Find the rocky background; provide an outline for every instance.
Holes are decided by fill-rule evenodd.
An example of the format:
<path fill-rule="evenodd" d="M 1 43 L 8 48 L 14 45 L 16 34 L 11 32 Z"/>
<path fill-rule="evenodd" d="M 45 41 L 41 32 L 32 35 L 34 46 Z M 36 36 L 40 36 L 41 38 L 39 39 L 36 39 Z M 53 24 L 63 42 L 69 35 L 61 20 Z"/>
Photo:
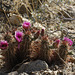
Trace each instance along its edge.
<path fill-rule="evenodd" d="M 9 31 L 13 31 L 17 29 L 20 30 L 22 29 L 22 24 L 24 21 L 28 21 L 32 23 L 32 26 L 36 28 L 42 30 L 40 29 L 45 29 L 46 33 L 51 38 L 52 38 L 56 37 L 61 38 L 61 34 L 64 30 L 64 35 L 62 36 L 66 36 L 72 39 L 73 43 L 72 50 L 71 48 L 70 53 L 72 57 L 73 58 L 69 61 L 71 62 L 68 62 L 66 66 L 62 65 L 58 66 L 59 65 L 53 65 L 49 67 L 47 63 L 45 61 L 39 60 L 28 62 L 24 63 L 23 61 L 19 66 L 17 64 L 17 67 L 20 67 L 15 71 L 14 72 L 14 67 L 12 71 L 13 72 L 7 73 L 2 73 L 2 72 L 1 70 L 0 75 L 75 75 L 75 0 L 56 0 L 58 1 L 54 0 L 0 0 L 0 40 L 2 40 L 4 35 L 5 35 L 5 33 Z M 2 66 L 3 62 L 1 59 L 0 60 L 0 67 Z M 0 54 L 0 58 L 3 57 Z"/>

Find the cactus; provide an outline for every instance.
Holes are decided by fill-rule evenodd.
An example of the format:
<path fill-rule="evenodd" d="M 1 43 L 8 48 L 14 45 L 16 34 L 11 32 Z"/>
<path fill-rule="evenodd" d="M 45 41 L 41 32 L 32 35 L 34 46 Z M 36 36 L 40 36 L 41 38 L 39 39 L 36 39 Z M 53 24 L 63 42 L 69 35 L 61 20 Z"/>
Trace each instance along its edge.
<path fill-rule="evenodd" d="M 70 46 L 74 43 L 71 41 L 72 40 L 66 37 L 63 38 L 65 39 L 63 39 L 61 44 L 59 48 L 59 54 L 62 59 L 66 61 L 67 56 L 68 52 L 68 51 L 70 48 Z"/>
<path fill-rule="evenodd" d="M 61 62 L 61 57 L 65 62 L 66 60 L 68 51 L 70 48 L 70 47 L 73 43 L 70 38 L 64 37 L 64 39 L 63 40 L 57 39 L 53 42 L 53 46 L 50 42 L 54 40 L 47 38 L 49 37 L 45 34 L 45 30 L 43 28 L 40 33 L 40 30 L 34 28 L 30 28 L 31 26 L 32 25 L 28 22 L 24 22 L 22 26 L 23 26 L 24 30 L 25 31 L 20 32 L 22 31 L 15 31 L 15 35 L 11 35 L 13 34 L 8 32 L 4 37 L 5 40 L 6 40 L 8 41 L 3 41 L 2 44 L 0 41 L 0 49 L 2 49 L 2 54 L 4 57 L 4 59 L 3 59 L 5 62 L 4 66 L 9 70 L 10 70 L 15 66 L 20 63 L 24 60 L 28 59 L 29 61 L 32 60 L 36 60 L 38 59 L 46 61 L 49 65 L 54 64 L 52 63 L 59 64 L 60 60 Z"/>
<path fill-rule="evenodd" d="M 68 44 L 66 43 L 67 44 L 62 43 L 59 48 L 59 53 L 60 57 L 64 60 L 66 60 L 68 51 Z"/>

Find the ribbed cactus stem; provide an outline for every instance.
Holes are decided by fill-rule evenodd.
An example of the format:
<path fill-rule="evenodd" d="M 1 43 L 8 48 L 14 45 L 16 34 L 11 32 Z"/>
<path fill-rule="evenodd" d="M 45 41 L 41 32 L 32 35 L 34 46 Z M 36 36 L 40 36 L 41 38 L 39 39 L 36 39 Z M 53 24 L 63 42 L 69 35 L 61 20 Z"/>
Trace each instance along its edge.
<path fill-rule="evenodd" d="M 62 44 L 59 48 L 59 53 L 60 57 L 64 60 L 66 60 L 68 51 L 68 47 L 69 46 L 65 45 Z"/>
<path fill-rule="evenodd" d="M 50 58 L 49 60 L 50 56 L 50 52 L 48 39 L 44 40 L 45 39 L 42 39 L 41 44 L 41 57 L 40 58 L 48 63 L 50 62 Z M 47 37 L 46 36 L 46 38 L 47 38 Z"/>

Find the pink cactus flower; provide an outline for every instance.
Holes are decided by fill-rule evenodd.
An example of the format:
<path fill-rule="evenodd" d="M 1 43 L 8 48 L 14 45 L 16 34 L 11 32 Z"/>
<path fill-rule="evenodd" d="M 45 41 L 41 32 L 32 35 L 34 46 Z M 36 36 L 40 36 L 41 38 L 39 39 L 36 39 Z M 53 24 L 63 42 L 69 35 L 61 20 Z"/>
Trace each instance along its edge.
<path fill-rule="evenodd" d="M 41 36 L 44 36 L 44 29 L 42 29 L 41 32 Z"/>
<path fill-rule="evenodd" d="M 37 35 L 39 36 L 40 34 L 40 30 L 38 30 L 36 34 Z"/>
<path fill-rule="evenodd" d="M 64 37 L 64 41 L 68 42 L 68 43 L 70 47 L 73 43 L 74 42 L 70 39 L 66 37 Z"/>
<path fill-rule="evenodd" d="M 15 31 L 15 36 L 16 40 L 20 43 L 22 41 L 23 37 L 23 32 L 17 31 Z"/>
<path fill-rule="evenodd" d="M 31 26 L 30 22 L 26 22 L 26 20 L 23 24 L 23 28 L 27 30 L 31 27 Z"/>
<path fill-rule="evenodd" d="M 5 50 L 3 49 L 7 49 L 8 45 L 7 41 L 1 40 L 0 43 L 0 49 Z"/>
<path fill-rule="evenodd" d="M 55 41 L 58 45 L 60 43 L 60 39 L 56 39 Z"/>
<path fill-rule="evenodd" d="M 55 40 L 53 45 L 57 48 L 59 48 L 60 40 L 61 39 L 57 39 Z"/>

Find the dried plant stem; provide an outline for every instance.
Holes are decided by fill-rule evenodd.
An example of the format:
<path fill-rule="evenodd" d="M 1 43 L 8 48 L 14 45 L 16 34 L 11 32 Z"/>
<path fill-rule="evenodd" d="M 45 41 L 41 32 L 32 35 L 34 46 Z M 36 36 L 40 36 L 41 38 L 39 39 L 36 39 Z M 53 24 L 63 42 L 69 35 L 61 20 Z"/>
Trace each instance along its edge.
<path fill-rule="evenodd" d="M 34 9 L 34 4 L 33 0 L 32 1 L 33 11 L 35 8 Z"/>
<path fill-rule="evenodd" d="M 27 4 L 24 4 L 26 8 L 27 11 L 31 14 L 31 13 L 27 6 L 25 5 Z"/>
<path fill-rule="evenodd" d="M 60 57 L 64 60 L 66 60 L 68 51 L 68 47 L 64 45 L 61 45 L 59 48 L 59 53 Z"/>
<path fill-rule="evenodd" d="M 54 0 L 53 2 L 61 8 L 66 15 L 72 19 L 72 18 L 66 11 L 62 9 L 62 7 L 58 5 Z"/>
<path fill-rule="evenodd" d="M 19 2 L 15 2 L 14 0 L 15 10 L 16 8 L 16 12 L 19 16 L 20 15 L 18 11 L 18 8 L 17 8 L 21 2 L 19 0 Z M 16 6 L 15 4 L 16 3 Z"/>
<path fill-rule="evenodd" d="M 7 16 L 5 11 L 3 7 L 3 9 L 4 13 L 8 21 L 8 22 L 10 25 L 11 27 L 11 24 L 8 17 Z M 2 7 L 3 5 L 3 0 L 2 1 Z"/>
<path fill-rule="evenodd" d="M 40 3 L 42 6 L 42 2 L 39 0 L 38 0 Z"/>
<path fill-rule="evenodd" d="M 32 14 L 33 10 L 29 2 L 30 1 L 25 1 L 29 8 Z M 34 17 L 36 21 L 37 22 L 38 22 L 36 16 L 34 14 Z"/>
<path fill-rule="evenodd" d="M 29 14 L 30 13 L 31 14 L 27 7 L 26 6 L 26 11 L 29 19 L 30 19 Z M 29 12 L 29 13 L 28 14 L 28 12 Z"/>

